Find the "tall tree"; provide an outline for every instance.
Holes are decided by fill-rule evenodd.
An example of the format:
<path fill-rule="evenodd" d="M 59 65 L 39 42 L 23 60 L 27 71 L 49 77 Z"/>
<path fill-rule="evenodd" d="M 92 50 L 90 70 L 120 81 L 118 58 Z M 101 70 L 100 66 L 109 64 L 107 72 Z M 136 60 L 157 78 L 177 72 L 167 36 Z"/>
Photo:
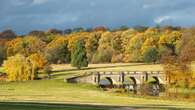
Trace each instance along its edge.
<path fill-rule="evenodd" d="M 72 53 L 71 58 L 71 65 L 74 67 L 78 67 L 76 68 L 81 69 L 83 67 L 87 67 L 88 65 L 87 54 L 84 42 L 83 40 L 78 40 L 75 45 L 75 48 Z"/>
<path fill-rule="evenodd" d="M 154 64 L 158 59 L 159 61 L 159 53 L 157 49 L 158 48 L 152 47 L 150 48 L 149 48 L 144 52 L 143 57 L 145 62 L 149 63 L 153 62 Z"/>

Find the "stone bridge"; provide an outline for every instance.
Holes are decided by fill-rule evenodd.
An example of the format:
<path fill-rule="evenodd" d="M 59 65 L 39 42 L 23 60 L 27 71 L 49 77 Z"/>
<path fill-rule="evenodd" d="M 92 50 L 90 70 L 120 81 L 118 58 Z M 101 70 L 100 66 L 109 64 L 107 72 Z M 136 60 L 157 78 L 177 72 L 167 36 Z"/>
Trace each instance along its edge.
<path fill-rule="evenodd" d="M 161 71 L 133 71 L 115 72 L 107 72 L 103 71 L 105 72 L 88 72 L 84 75 L 71 78 L 67 79 L 66 78 L 67 82 L 72 83 L 89 83 L 98 85 L 102 85 L 103 80 L 105 80 L 109 81 L 110 85 L 119 86 L 123 85 L 126 83 L 124 82 L 130 81 L 132 85 L 133 85 L 139 88 L 139 85 L 146 83 L 152 80 L 153 81 L 160 85 L 166 85 L 167 83 L 167 78 L 165 74 Z"/>

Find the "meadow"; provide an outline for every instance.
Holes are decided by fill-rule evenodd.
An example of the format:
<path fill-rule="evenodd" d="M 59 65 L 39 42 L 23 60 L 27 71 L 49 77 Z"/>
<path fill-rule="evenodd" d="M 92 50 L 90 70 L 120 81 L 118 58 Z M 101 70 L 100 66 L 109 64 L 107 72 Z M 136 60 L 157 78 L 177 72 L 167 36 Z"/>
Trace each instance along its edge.
<path fill-rule="evenodd" d="M 138 109 L 145 110 L 181 110 L 186 109 L 191 110 L 195 110 L 195 103 L 191 102 L 176 101 L 175 99 L 169 99 L 145 97 L 141 97 L 118 93 L 108 91 L 106 92 L 94 85 L 86 84 L 69 84 L 64 82 L 64 78 L 71 77 L 87 71 L 118 71 L 125 70 L 134 71 L 138 70 L 143 71 L 162 70 L 162 66 L 158 64 L 154 65 L 150 65 L 135 63 L 130 64 L 93 64 L 89 65 L 89 67 L 79 71 L 69 65 L 52 65 L 53 68 L 52 79 L 48 80 L 40 80 L 21 82 L 0 82 L 0 110 L 27 110 L 25 109 L 32 110 L 130 110 Z"/>

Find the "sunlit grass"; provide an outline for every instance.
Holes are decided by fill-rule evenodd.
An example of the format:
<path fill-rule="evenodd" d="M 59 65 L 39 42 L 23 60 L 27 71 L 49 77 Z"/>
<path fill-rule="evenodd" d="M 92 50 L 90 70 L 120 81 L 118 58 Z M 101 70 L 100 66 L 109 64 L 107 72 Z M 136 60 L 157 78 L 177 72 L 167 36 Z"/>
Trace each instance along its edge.
<path fill-rule="evenodd" d="M 94 85 L 86 84 L 69 84 L 64 82 L 64 78 L 71 77 L 75 75 L 81 74 L 88 71 L 155 71 L 162 70 L 162 66 L 158 64 L 154 65 L 148 65 L 137 63 L 128 63 L 126 64 L 90 64 L 89 67 L 79 71 L 69 65 L 52 65 L 54 71 L 56 72 L 51 73 L 54 75 L 51 80 L 39 80 L 23 82 L 0 82 L 0 101 L 6 103 L 0 103 L 0 109 L 5 110 L 53 110 L 82 110 L 83 107 L 83 110 L 114 110 L 113 107 L 106 107 L 102 106 L 103 105 L 116 106 L 126 106 L 134 109 L 149 110 L 179 110 L 188 109 L 192 110 L 195 109 L 195 105 L 193 102 L 189 102 L 177 101 L 173 99 L 151 98 L 130 96 L 126 94 L 122 94 L 102 91 L 104 90 L 98 88 Z M 87 108 L 87 105 L 80 107 L 82 106 L 79 104 L 101 105 L 98 107 Z M 27 103 L 27 107 L 25 102 L 32 102 L 39 103 L 32 106 Z M 61 108 L 52 105 L 54 104 L 63 104 Z M 8 102 L 17 102 L 21 104 L 19 105 L 12 103 Z M 118 110 L 123 110 L 118 108 L 114 107 Z M 69 104 L 75 104 L 71 106 Z"/>
<path fill-rule="evenodd" d="M 58 103 L 79 104 L 88 104 L 105 105 L 126 106 L 134 107 L 138 107 L 161 106 L 165 106 L 164 108 L 168 107 L 169 106 L 175 108 L 195 108 L 195 104 L 194 103 L 182 102 L 178 102 L 173 100 L 171 101 L 159 99 L 154 99 L 131 97 L 127 95 L 121 94 L 112 93 L 103 91 L 95 86 L 86 84 L 71 84 L 65 83 L 61 80 L 41 80 L 39 81 L 15 82 L 6 83 L 1 81 L 0 86 L 0 96 L 1 94 L 0 100 L 3 102 L 15 101 L 20 102 L 20 101 L 25 102 L 31 102 Z"/>

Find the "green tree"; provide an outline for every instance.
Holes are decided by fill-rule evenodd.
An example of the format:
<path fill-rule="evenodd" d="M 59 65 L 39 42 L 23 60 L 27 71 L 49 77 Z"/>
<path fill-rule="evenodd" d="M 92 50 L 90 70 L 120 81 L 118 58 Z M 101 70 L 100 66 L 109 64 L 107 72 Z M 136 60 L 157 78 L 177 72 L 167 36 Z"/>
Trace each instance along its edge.
<path fill-rule="evenodd" d="M 149 63 L 153 62 L 154 64 L 158 59 L 159 61 L 159 53 L 157 49 L 158 48 L 152 47 L 150 48 L 149 48 L 144 52 L 143 57 L 145 62 Z"/>
<path fill-rule="evenodd" d="M 0 66 L 2 64 L 4 59 L 6 58 L 6 53 L 5 55 L 6 52 L 3 46 L 0 46 Z"/>
<path fill-rule="evenodd" d="M 88 65 L 87 54 L 84 42 L 83 40 L 79 40 L 75 43 L 75 47 L 72 53 L 71 58 L 71 65 L 74 67 L 78 67 L 76 68 L 81 69 L 83 67 L 87 67 Z"/>

